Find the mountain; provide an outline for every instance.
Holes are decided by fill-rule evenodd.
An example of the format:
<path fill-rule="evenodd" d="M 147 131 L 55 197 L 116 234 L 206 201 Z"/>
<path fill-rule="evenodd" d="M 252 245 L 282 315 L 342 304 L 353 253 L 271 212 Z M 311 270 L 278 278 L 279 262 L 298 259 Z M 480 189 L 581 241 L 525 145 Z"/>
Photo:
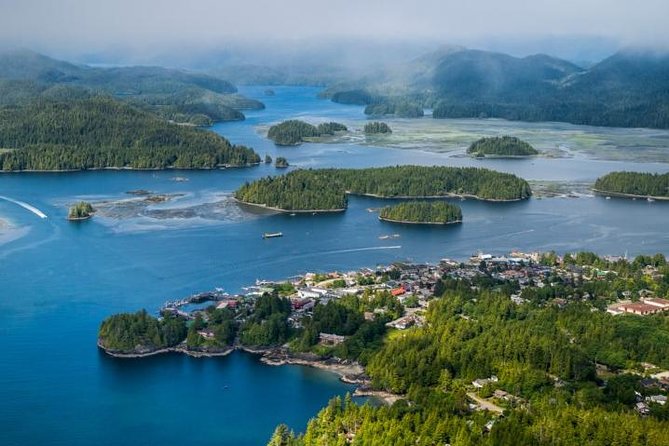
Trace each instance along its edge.
<path fill-rule="evenodd" d="M 433 108 L 433 118 L 497 117 L 512 120 L 537 121 L 559 121 L 586 125 L 634 127 L 669 128 L 669 55 L 644 51 L 622 51 L 588 68 L 582 68 L 570 62 L 542 54 L 520 58 L 500 53 L 451 47 L 423 56 L 396 70 L 395 77 L 387 73 L 377 77 L 369 76 L 329 88 L 326 94 L 334 100 L 354 98 L 369 98 L 366 113 L 371 114 L 397 113 L 400 103 L 403 109 L 421 107 Z"/>
<path fill-rule="evenodd" d="M 135 105 L 169 120 L 200 125 L 208 125 L 216 121 L 245 119 L 240 110 L 264 108 L 263 104 L 236 94 L 237 88 L 228 81 L 209 75 L 159 67 L 146 67 L 142 66 L 101 68 L 73 64 L 55 59 L 27 50 L 18 50 L 0 53 L 0 105 L 26 104 L 35 99 L 45 99 L 66 100 L 70 97 L 82 98 L 101 94 L 114 96 L 119 99 L 131 102 Z"/>

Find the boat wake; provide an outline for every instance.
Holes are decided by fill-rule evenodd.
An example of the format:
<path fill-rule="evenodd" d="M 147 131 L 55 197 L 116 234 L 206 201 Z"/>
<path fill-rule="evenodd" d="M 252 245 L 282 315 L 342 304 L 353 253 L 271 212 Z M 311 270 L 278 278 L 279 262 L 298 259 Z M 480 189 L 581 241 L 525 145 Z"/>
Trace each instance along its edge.
<path fill-rule="evenodd" d="M 47 219 L 47 215 L 35 207 L 27 203 L 20 201 L 4 196 L 0 196 L 0 199 L 16 204 L 33 213 L 39 217 L 43 219 Z"/>
<path fill-rule="evenodd" d="M 368 251 L 382 250 L 397 249 L 401 249 L 402 245 L 395 245 L 393 246 L 381 246 L 375 247 L 355 248 L 338 250 L 326 251 L 318 254 L 335 254 L 355 252 Z"/>

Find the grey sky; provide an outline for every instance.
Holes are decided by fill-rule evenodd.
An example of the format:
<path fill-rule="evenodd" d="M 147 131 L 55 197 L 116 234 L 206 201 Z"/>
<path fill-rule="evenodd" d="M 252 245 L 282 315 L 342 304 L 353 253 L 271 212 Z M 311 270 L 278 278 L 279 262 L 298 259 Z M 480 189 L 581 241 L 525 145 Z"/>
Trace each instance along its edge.
<path fill-rule="evenodd" d="M 669 46 L 669 0 L 456 0 L 237 0 L 107 0 L 0 0 L 0 42 L 7 45 L 88 51 L 114 46 L 132 46 L 138 48 L 184 44 L 214 45 L 232 39 L 269 43 L 268 39 L 288 40 L 346 36 L 403 39 L 428 39 L 449 42 L 466 42 L 488 37 L 512 38 L 553 35 L 592 35 L 608 37 L 627 45 Z"/>

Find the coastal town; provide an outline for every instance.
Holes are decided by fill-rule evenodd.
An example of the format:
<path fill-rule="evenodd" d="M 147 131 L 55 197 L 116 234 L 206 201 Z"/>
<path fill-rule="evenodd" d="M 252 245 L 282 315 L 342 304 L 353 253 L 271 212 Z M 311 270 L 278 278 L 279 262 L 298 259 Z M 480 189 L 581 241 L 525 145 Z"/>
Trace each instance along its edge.
<path fill-rule="evenodd" d="M 358 386 L 354 396 L 373 396 L 391 403 L 403 396 L 375 388 L 361 364 L 354 360 L 337 357 L 337 349 L 353 337 L 341 331 L 318 331 L 310 349 L 296 350 L 293 341 L 271 346 L 248 346 L 238 336 L 224 348 L 213 347 L 218 339 L 217 328 L 208 322 L 221 312 L 227 312 L 239 327 L 252 320 L 259 300 L 266 296 L 273 295 L 290 303 L 286 320 L 293 332 L 304 332 L 318 310 L 351 299 L 377 303 L 366 307 L 362 313 L 365 322 L 383 321 L 384 329 L 391 334 L 425 326 L 428 306 L 454 284 L 465 283 L 472 289 L 482 287 L 506 291 L 513 305 L 551 306 L 561 310 L 572 304 L 588 305 L 591 311 L 618 317 L 622 315 L 645 317 L 669 312 L 669 300 L 652 289 L 654 284 L 665 280 L 661 267 L 652 265 L 652 258 L 634 274 L 639 278 L 636 284 L 627 279 L 616 282 L 621 266 L 632 264 L 624 257 L 606 257 L 591 259 L 585 254 L 558 256 L 553 253 L 535 253 L 512 252 L 507 255 L 494 255 L 478 252 L 465 261 L 445 259 L 436 264 L 397 263 L 349 271 L 310 272 L 283 280 L 258 280 L 238 294 L 228 294 L 221 288 L 165 303 L 160 310 L 160 318 L 173 317 L 186 320 L 191 327 L 197 327 L 192 336 L 174 348 L 159 351 L 177 351 L 194 356 L 226 355 L 236 348 L 261 355 L 261 362 L 272 365 L 296 364 L 322 368 L 339 374 L 342 380 Z M 648 415 L 654 405 L 665 406 L 669 389 L 669 370 L 644 362 L 625 368 L 617 369 L 596 362 L 597 376 L 605 383 L 608 377 L 630 373 L 638 376 L 645 393 L 636 392 L 635 409 L 641 416 Z M 521 406 L 526 403 L 524 398 L 500 386 L 496 375 L 479 377 L 467 384 L 467 394 L 470 410 L 486 410 L 498 416 L 507 408 Z M 566 385 L 559 377 L 553 375 L 554 386 Z M 125 356 L 109 349 L 104 350 L 116 356 Z M 463 312 L 460 316 L 465 320 L 471 317 Z"/>

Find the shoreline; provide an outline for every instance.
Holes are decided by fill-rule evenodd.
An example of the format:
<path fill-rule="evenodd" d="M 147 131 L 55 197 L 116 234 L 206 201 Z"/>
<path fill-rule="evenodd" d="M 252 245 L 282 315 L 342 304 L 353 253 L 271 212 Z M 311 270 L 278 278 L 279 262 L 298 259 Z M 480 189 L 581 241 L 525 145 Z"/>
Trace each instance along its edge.
<path fill-rule="evenodd" d="M 264 204 L 259 204 L 247 202 L 237 199 L 233 194 L 233 198 L 237 203 L 253 207 L 284 213 L 334 213 L 345 212 L 347 208 L 329 209 L 321 209 L 299 210 L 294 210 L 286 209 L 275 207 L 268 206 Z"/>
<path fill-rule="evenodd" d="M 368 194 L 354 193 L 349 191 L 345 191 L 345 195 L 374 198 L 388 200 L 414 200 L 437 199 L 451 198 L 472 199 L 479 201 L 497 203 L 504 203 L 517 202 L 529 200 L 530 196 L 525 198 L 503 199 L 492 199 L 482 198 L 475 195 L 461 194 L 451 194 L 427 196 L 385 196 L 374 194 Z M 266 210 L 270 210 L 281 213 L 334 213 L 345 212 L 348 208 L 326 209 L 293 210 L 276 207 L 268 206 L 264 204 L 260 204 L 248 202 L 238 199 L 233 194 L 233 198 L 237 203 Z"/>
<path fill-rule="evenodd" d="M 66 218 L 67 220 L 72 222 L 83 221 L 91 219 L 94 215 L 95 214 L 89 214 L 89 215 L 82 217 L 68 217 Z"/>
<path fill-rule="evenodd" d="M 385 404 L 391 405 L 396 401 L 404 398 L 404 396 L 381 390 L 372 389 L 370 380 L 365 373 L 363 366 L 354 361 L 340 360 L 332 358 L 323 359 L 313 354 L 295 354 L 282 347 L 253 348 L 240 345 L 232 346 L 222 352 L 203 352 L 191 351 L 181 346 L 165 348 L 143 353 L 119 353 L 107 349 L 98 341 L 97 346 L 106 354 L 112 357 L 122 359 L 139 359 L 169 353 L 182 353 L 194 358 L 215 357 L 224 357 L 236 351 L 240 351 L 258 356 L 258 361 L 269 366 L 295 365 L 305 367 L 311 367 L 337 375 L 341 382 L 357 386 L 351 395 L 358 397 L 371 397 L 380 400 Z"/>
<path fill-rule="evenodd" d="M 467 194 L 459 194 L 449 193 L 441 195 L 411 196 L 385 196 L 376 194 L 364 193 L 356 193 L 349 191 L 344 192 L 349 195 L 375 198 L 391 200 L 395 199 L 402 200 L 408 200 L 439 199 L 450 198 L 473 199 L 486 202 L 516 202 L 529 199 L 531 196 L 523 198 L 505 199 L 501 199 L 483 198 L 475 195 Z"/>
<path fill-rule="evenodd" d="M 188 168 L 171 166 L 156 168 L 144 168 L 122 167 L 116 167 L 112 166 L 108 167 L 101 167 L 77 169 L 62 169 L 40 170 L 33 169 L 15 170 L 0 170 L 0 174 L 16 174 L 25 173 L 29 174 L 36 173 L 71 173 L 93 171 L 136 171 L 141 172 L 146 171 L 150 172 L 178 170 L 189 171 L 205 171 L 224 170 L 230 168 L 244 168 L 257 166 L 261 164 L 260 162 L 259 162 L 240 165 L 220 165 L 215 167 L 203 168 Z"/>
<path fill-rule="evenodd" d="M 669 196 L 663 196 L 641 195 L 633 194 L 618 192 L 614 192 L 604 191 L 593 188 L 592 191 L 596 194 L 604 196 L 609 196 L 618 198 L 635 199 L 650 199 L 662 201 L 669 201 Z"/>
<path fill-rule="evenodd" d="M 177 353 L 184 354 L 188 356 L 196 358 L 207 357 L 218 357 L 227 356 L 235 350 L 235 347 L 230 347 L 224 350 L 209 352 L 188 350 L 188 349 L 182 346 L 170 347 L 144 352 L 128 353 L 117 352 L 104 347 L 98 339 L 97 345 L 104 353 L 114 358 L 127 359 L 139 359 L 169 353 Z"/>
<path fill-rule="evenodd" d="M 424 225 L 437 226 L 446 226 L 456 224 L 460 224 L 464 221 L 462 219 L 449 222 L 418 222 L 410 221 L 396 220 L 385 218 L 380 216 L 377 218 L 381 221 L 398 224 Z"/>

